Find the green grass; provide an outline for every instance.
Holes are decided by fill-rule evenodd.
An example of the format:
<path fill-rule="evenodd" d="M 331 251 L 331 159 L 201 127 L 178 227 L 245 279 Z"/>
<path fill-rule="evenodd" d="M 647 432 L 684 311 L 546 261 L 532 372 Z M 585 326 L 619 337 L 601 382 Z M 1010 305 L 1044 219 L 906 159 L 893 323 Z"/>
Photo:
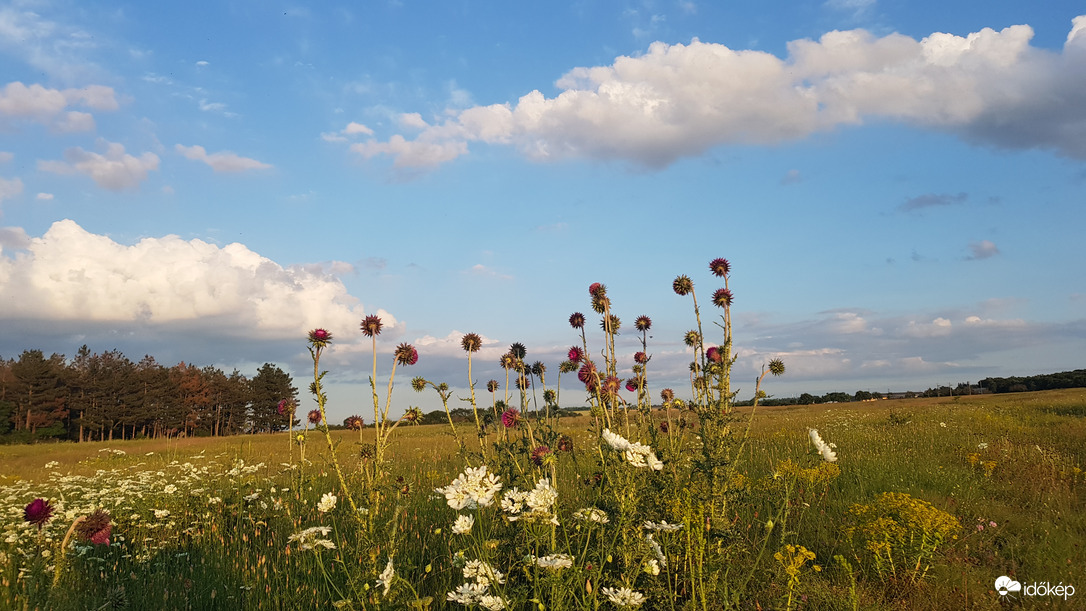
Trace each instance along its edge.
<path fill-rule="evenodd" d="M 338 490 L 323 439 L 310 435 L 305 468 L 291 470 L 286 435 L 0 447 L 0 608 L 97 609 L 123 597 L 135 609 L 265 609 L 322 608 L 345 598 L 374 609 L 382 602 L 374 579 L 393 550 L 398 574 L 444 609 L 444 594 L 463 582 L 449 558 L 459 548 L 447 529 L 456 512 L 432 497 L 434 488 L 448 484 L 464 466 L 446 426 L 400 427 L 393 438 L 381 508 L 368 535 L 341 505 L 327 515 L 314 509 L 322 493 Z M 727 535 L 736 551 L 728 579 L 751 573 L 751 584 L 740 606 L 773 608 L 785 605 L 789 580 L 781 565 L 771 561 L 749 572 L 767 521 L 779 510 L 773 476 L 787 461 L 807 470 L 822 464 L 807 439 L 807 428 L 817 428 L 823 439 L 837 445 L 839 476 L 825 483 L 800 485 L 787 496 L 794 509 L 776 544 L 802 545 L 817 556 L 797 573 L 792 608 L 829 609 L 995 609 L 1004 607 L 992 587 L 997 576 L 1009 575 L 1024 583 L 1073 584 L 1077 593 L 1065 603 L 1052 597 L 1024 601 L 1074 609 L 1086 599 L 1086 389 L 1064 391 L 759 409 L 741 464 L 748 486 L 739 487 Z M 926 577 L 917 581 L 879 576 L 869 557 L 846 536 L 856 504 L 871 504 L 884 492 L 906 493 L 956 517 L 962 529 L 937 549 Z M 576 462 L 562 458 L 558 465 L 561 513 L 567 516 L 594 497 L 595 439 L 584 416 L 563 421 L 559 428 L 574 437 Z M 98 505 L 110 510 L 115 521 L 112 546 L 75 545 L 56 589 L 51 587 L 59 543 L 73 518 Z M 316 524 L 331 527 L 337 551 L 302 552 L 286 543 L 289 535 Z M 22 507 L 39 495 L 53 500 L 59 511 L 40 533 L 22 520 Z M 358 472 L 358 433 L 335 432 L 339 461 L 352 474 Z M 511 551 L 509 524 L 487 523 L 496 559 Z M 834 557 L 840 555 L 852 566 L 851 575 Z M 664 506 L 677 499 L 644 499 Z M 171 514 L 157 519 L 155 509 Z"/>

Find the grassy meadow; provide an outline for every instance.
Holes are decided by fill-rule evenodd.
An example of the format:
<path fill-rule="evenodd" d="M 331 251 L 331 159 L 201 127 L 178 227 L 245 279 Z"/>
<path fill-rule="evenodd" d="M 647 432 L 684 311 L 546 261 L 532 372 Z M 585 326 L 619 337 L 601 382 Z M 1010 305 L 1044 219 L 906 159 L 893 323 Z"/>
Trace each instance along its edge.
<path fill-rule="evenodd" d="M 723 608 L 668 593 L 682 592 L 698 548 L 691 529 L 658 531 L 646 559 L 628 552 L 642 544 L 624 533 L 622 491 L 608 497 L 599 472 L 608 465 L 592 415 L 560 418 L 552 428 L 572 440 L 572 452 L 555 452 L 547 466 L 559 493 L 549 516 L 562 527 L 513 520 L 476 509 L 472 531 L 452 528 L 458 515 L 434 489 L 448 486 L 466 465 L 448 426 L 400 426 L 390 442 L 386 475 L 378 485 L 363 478 L 358 431 L 332 432 L 348 485 L 360 490 L 358 515 L 344 502 L 324 439 L 309 435 L 304 461 L 286 433 L 273 435 L 0 447 L 0 609 L 231 609 L 380 608 L 623 608 Z M 730 602 L 743 609 L 996 609 L 1012 603 L 1027 608 L 1081 608 L 1086 599 L 1086 389 L 1035 393 L 759 408 L 727 488 L 734 491 L 719 538 L 726 543 L 728 567 L 707 576 L 740 593 Z M 60 545 L 73 520 L 98 507 L 111 513 L 112 529 L 108 546 L 75 541 L 64 554 Z M 490 591 L 500 592 L 503 603 L 477 596 L 466 606 L 453 597 L 469 574 L 463 551 L 488 559 Z M 1000 576 L 1074 586 L 1073 596 L 1023 596 L 1003 602 L 992 584 Z M 654 506 L 663 525 L 683 517 L 679 489 L 638 498 L 639 506 Z M 50 501 L 55 511 L 41 529 L 23 519 L 25 506 L 39 496 Z M 667 453 L 663 436 L 655 439 L 666 463 L 659 475 L 627 468 L 629 478 L 662 478 L 683 453 Z M 807 434 L 811 427 L 836 448 L 837 462 L 823 462 Z M 609 524 L 574 516 L 588 506 L 610 514 Z M 622 598 L 619 586 L 643 593 L 645 599 Z M 329 493 L 341 495 L 331 510 L 321 500 Z M 731 426 L 746 428 L 748 407 Z M 373 443 L 373 429 L 361 431 L 362 443 Z M 520 487 L 531 490 L 533 477 L 525 473 Z M 517 478 L 513 468 L 502 474 L 506 483 Z M 520 557 L 524 549 L 538 549 L 537 556 Z"/>

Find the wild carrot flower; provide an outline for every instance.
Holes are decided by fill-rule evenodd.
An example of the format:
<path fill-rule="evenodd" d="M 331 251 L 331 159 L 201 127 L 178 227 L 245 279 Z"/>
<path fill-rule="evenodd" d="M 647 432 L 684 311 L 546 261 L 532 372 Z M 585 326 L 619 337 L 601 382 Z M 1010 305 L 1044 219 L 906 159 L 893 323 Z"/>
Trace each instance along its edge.
<path fill-rule="evenodd" d="M 609 523 L 609 518 L 606 512 L 593 507 L 594 508 L 584 508 L 574 513 L 574 518 L 587 522 L 603 524 Z"/>
<path fill-rule="evenodd" d="M 823 441 L 818 432 L 817 429 L 808 429 L 809 436 L 811 441 L 822 456 L 826 462 L 835 462 L 837 458 L 836 454 L 833 450 L 827 443 Z"/>
<path fill-rule="evenodd" d="M 484 465 L 477 468 L 469 467 L 447 486 L 442 488 L 436 488 L 435 491 L 445 496 L 449 506 L 454 509 L 474 508 L 480 506 L 487 507 L 493 504 L 495 496 L 501 490 L 502 485 L 497 475 L 492 473 L 487 473 L 487 467 Z"/>
<path fill-rule="evenodd" d="M 475 333 L 468 333 L 463 336 L 461 343 L 462 348 L 469 353 L 479 351 L 481 348 L 481 337 Z"/>
<path fill-rule="evenodd" d="M 626 587 L 614 588 L 605 587 L 600 590 L 612 603 L 622 608 L 635 608 L 640 606 L 645 602 L 646 598 L 643 594 Z"/>
<path fill-rule="evenodd" d="M 653 534 L 650 532 L 645 534 L 645 539 L 652 550 L 657 560 L 663 567 L 667 567 L 667 560 L 659 544 L 655 540 Z"/>
<path fill-rule="evenodd" d="M 451 528 L 451 529 L 454 534 L 461 535 L 470 533 L 475 523 L 475 519 L 473 515 L 458 515 Z"/>
<path fill-rule="evenodd" d="M 39 531 L 51 517 L 54 509 L 48 500 L 37 498 L 24 507 L 24 518 L 26 522 L 37 526 Z"/>
<path fill-rule="evenodd" d="M 506 577 L 503 573 L 495 568 L 490 564 L 481 560 L 475 559 L 466 562 L 461 572 L 466 580 L 474 578 L 477 584 L 488 586 L 493 582 L 500 585 L 505 583 Z"/>
<path fill-rule="evenodd" d="M 730 264 L 727 259 L 721 258 L 715 258 L 709 264 L 709 268 L 715 276 L 724 277 L 728 275 L 730 271 Z"/>
<path fill-rule="evenodd" d="M 674 532 L 683 528 L 683 523 L 672 524 L 662 519 L 660 522 L 646 521 L 643 524 L 643 528 L 647 530 L 666 532 Z"/>
<path fill-rule="evenodd" d="M 723 307 L 732 305 L 733 299 L 733 294 L 729 289 L 721 288 L 715 291 L 713 295 L 713 303 L 719 307 L 723 308 Z"/>
<path fill-rule="evenodd" d="M 336 507 L 337 501 L 337 496 L 329 492 L 324 494 L 318 503 L 317 506 L 318 511 L 322 513 L 327 513 L 331 511 Z"/>
<path fill-rule="evenodd" d="M 579 312 L 574 312 L 569 318 L 569 322 L 572 328 L 576 329 L 580 329 L 584 327 L 585 323 L 585 315 Z"/>
<path fill-rule="evenodd" d="M 605 428 L 601 436 L 607 444 L 616 451 L 623 452 L 626 459 L 632 466 L 639 468 L 648 467 L 655 471 L 663 469 L 663 464 L 656 456 L 651 447 L 645 445 L 638 442 L 631 442 Z"/>
<path fill-rule="evenodd" d="M 572 567 L 573 563 L 573 558 L 568 554 L 562 553 L 558 553 L 542 557 L 534 558 L 534 562 L 538 567 L 554 570 L 558 570 Z"/>
<path fill-rule="evenodd" d="M 418 352 L 412 345 L 405 343 L 401 343 L 396 349 L 394 353 L 397 363 L 404 366 L 417 364 L 418 359 Z"/>
<path fill-rule="evenodd" d="M 486 596 L 489 586 L 488 584 L 473 583 L 467 582 L 462 584 L 455 590 L 447 594 L 446 600 L 450 602 L 455 602 L 467 606 L 475 604 L 480 601 L 482 597 Z"/>
<path fill-rule="evenodd" d="M 308 412 L 308 420 L 310 423 L 315 425 L 320 423 L 321 419 L 321 413 L 317 408 Z"/>
<path fill-rule="evenodd" d="M 514 408 L 508 408 L 501 413 L 501 423 L 507 428 L 515 428 L 520 423 L 520 411 Z"/>
<path fill-rule="evenodd" d="M 80 522 L 76 528 L 76 533 L 80 540 L 87 541 L 96 544 L 109 545 L 110 541 L 111 527 L 111 518 L 109 513 L 101 509 L 97 509 Z"/>
<path fill-rule="evenodd" d="M 366 315 L 360 326 L 363 334 L 368 337 L 374 337 L 380 334 L 382 327 L 382 322 L 379 316 L 373 315 Z"/>
<path fill-rule="evenodd" d="M 335 545 L 332 541 L 321 538 L 327 536 L 331 531 L 331 527 L 323 526 L 306 528 L 305 529 L 288 537 L 288 543 L 297 543 L 300 549 L 304 551 L 312 550 L 317 548 L 332 549 L 336 549 Z"/>
<path fill-rule="evenodd" d="M 634 326 L 637 331 L 644 332 L 648 331 L 651 327 L 652 323 L 651 318 L 646 315 L 639 315 L 635 320 Z"/>
<path fill-rule="evenodd" d="M 692 280 L 687 275 L 679 275 L 673 282 L 673 288 L 674 292 L 681 296 L 684 296 L 690 293 L 694 288 Z"/>

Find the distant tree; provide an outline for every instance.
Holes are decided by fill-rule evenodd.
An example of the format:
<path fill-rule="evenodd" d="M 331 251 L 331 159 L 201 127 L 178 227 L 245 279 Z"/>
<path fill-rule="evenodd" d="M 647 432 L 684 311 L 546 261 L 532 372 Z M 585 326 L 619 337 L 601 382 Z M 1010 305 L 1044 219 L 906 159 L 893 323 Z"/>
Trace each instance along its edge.
<path fill-rule="evenodd" d="M 839 402 L 848 402 L 852 401 L 852 396 L 847 393 L 841 392 L 829 392 L 822 396 L 822 403 Z"/>
<path fill-rule="evenodd" d="M 28 431 L 32 436 L 40 435 L 59 436 L 65 433 L 65 420 L 68 415 L 65 402 L 66 394 L 64 386 L 65 360 L 63 355 L 54 354 L 46 360 L 41 350 L 28 350 L 23 352 L 18 360 L 10 367 L 13 378 L 11 399 L 16 407 L 12 418 L 16 430 Z"/>
<path fill-rule="evenodd" d="M 820 398 L 813 395 L 805 392 L 800 395 L 797 400 L 797 404 L 806 405 L 818 403 L 822 400 Z"/>
<path fill-rule="evenodd" d="M 293 386 L 291 376 L 278 367 L 270 363 L 265 363 L 258 371 L 256 376 L 250 382 L 250 431 L 255 432 L 271 432 L 285 430 L 287 426 L 286 418 L 278 413 L 278 407 L 281 400 L 297 401 L 297 388 Z"/>
<path fill-rule="evenodd" d="M 853 397 L 853 401 L 864 401 L 872 399 L 873 397 L 872 393 L 868 391 L 862 390 L 857 390 Z"/>

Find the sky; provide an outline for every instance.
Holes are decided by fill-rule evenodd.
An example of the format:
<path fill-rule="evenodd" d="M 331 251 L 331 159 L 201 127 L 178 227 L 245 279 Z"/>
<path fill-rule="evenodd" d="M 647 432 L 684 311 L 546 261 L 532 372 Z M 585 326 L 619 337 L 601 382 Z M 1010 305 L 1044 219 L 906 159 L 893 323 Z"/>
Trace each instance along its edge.
<path fill-rule="evenodd" d="M 730 260 L 738 398 L 749 398 L 763 364 L 780 357 L 788 371 L 762 388 L 770 394 L 916 390 L 991 377 L 1045 373 L 1086 367 L 1086 11 L 1079 2 L 848 0 L 771 2 L 643 1 L 290 3 L 271 0 L 148 2 L 7 0 L 0 7 L 0 358 L 16 358 L 28 348 L 72 356 L 85 343 L 94 353 L 118 349 L 135 361 L 148 353 L 167 367 L 181 361 L 252 374 L 266 361 L 286 369 L 304 395 L 313 374 L 306 331 L 325 327 L 335 338 L 325 357 L 332 421 L 357 412 L 371 422 L 371 343 L 358 329 L 364 315 L 379 315 L 378 388 L 387 386 L 395 346 L 409 342 L 420 352 L 417 365 L 397 369 L 393 416 L 409 406 L 440 409 L 436 394 L 410 392 L 408 380 L 417 374 L 455 389 L 454 408 L 468 395 L 467 354 L 459 347 L 463 333 L 479 333 L 485 346 L 472 357 L 474 380 L 504 379 L 497 359 L 516 341 L 547 366 L 552 388 L 567 348 L 581 341 L 567 320 L 574 311 L 589 314 L 589 348 L 602 344 L 587 286 L 602 281 L 624 326 L 617 344 L 626 371 L 640 345 L 632 324 L 637 315 L 651 316 L 649 388 L 690 396 L 684 333 L 696 326 L 691 301 L 670 289 L 679 273 L 694 280 L 709 345 L 721 342 L 710 259 Z M 580 404 L 584 393 L 565 375 L 562 404 Z"/>

